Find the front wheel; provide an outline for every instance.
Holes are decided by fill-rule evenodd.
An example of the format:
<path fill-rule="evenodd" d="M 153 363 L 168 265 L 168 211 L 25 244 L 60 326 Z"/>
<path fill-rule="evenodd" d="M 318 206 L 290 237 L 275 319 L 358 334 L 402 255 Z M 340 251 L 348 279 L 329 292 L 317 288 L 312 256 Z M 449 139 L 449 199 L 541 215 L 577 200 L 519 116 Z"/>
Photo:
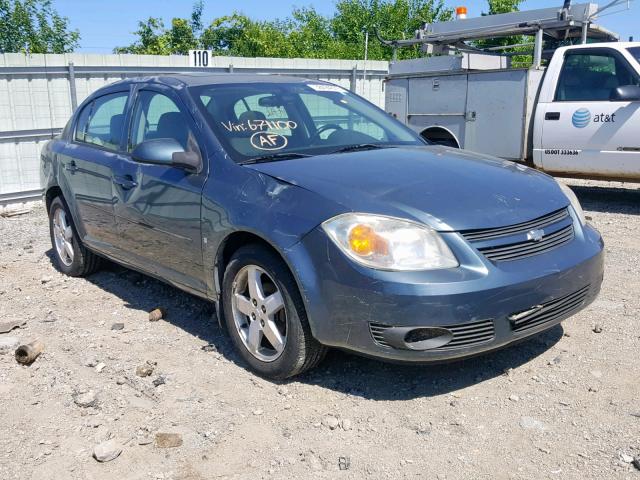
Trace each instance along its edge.
<path fill-rule="evenodd" d="M 239 249 L 232 257 L 226 269 L 223 282 L 223 308 L 226 325 L 235 346 L 243 358 L 255 372 L 263 376 L 275 379 L 283 379 L 296 375 L 317 365 L 323 357 L 327 349 L 317 342 L 312 336 L 301 297 L 296 284 L 286 265 L 274 253 L 259 245 L 251 245 Z"/>
<path fill-rule="evenodd" d="M 100 264 L 100 258 L 81 244 L 70 213 L 66 204 L 60 197 L 56 197 L 52 202 L 49 211 L 49 221 L 51 241 L 55 259 L 58 269 L 67 275 L 76 277 L 89 275 L 98 269 Z"/>

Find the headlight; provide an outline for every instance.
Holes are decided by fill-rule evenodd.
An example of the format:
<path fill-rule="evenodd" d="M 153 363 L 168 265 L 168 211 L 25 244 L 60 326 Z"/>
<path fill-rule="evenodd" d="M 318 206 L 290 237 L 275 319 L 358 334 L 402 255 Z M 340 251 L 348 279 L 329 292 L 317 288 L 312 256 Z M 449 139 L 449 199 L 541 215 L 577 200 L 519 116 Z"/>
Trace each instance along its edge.
<path fill-rule="evenodd" d="M 449 248 L 437 232 L 427 226 L 396 218 L 362 213 L 348 213 L 333 218 L 321 224 L 324 230 L 340 249 L 357 263 L 376 269 L 403 271 L 409 271 L 443 269 L 457 267 L 459 263 Z"/>
<path fill-rule="evenodd" d="M 586 225 L 586 218 L 584 212 L 578 199 L 573 191 L 566 185 L 558 181 L 556 181 L 565 195 L 569 200 L 573 209 L 577 215 L 582 225 Z"/>

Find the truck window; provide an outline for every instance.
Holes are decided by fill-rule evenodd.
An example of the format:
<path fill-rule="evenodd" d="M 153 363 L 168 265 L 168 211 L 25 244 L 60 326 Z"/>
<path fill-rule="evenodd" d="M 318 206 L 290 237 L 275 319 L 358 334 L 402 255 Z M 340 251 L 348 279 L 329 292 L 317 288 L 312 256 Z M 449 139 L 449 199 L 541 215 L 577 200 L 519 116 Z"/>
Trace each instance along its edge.
<path fill-rule="evenodd" d="M 628 85 L 639 85 L 640 83 L 637 76 L 622 59 L 613 54 L 603 53 L 588 53 L 577 52 L 566 54 L 555 96 L 555 101 L 608 101 L 613 90 L 619 86 Z"/>
<path fill-rule="evenodd" d="M 640 47 L 631 47 L 633 48 L 629 48 L 628 50 L 638 63 L 640 63 Z"/>

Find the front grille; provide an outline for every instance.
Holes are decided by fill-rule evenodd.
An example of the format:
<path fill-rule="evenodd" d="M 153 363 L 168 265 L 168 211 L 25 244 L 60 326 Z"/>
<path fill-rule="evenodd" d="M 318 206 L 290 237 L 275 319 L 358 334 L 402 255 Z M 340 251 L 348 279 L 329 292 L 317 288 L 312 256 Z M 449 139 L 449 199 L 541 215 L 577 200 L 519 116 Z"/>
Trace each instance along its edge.
<path fill-rule="evenodd" d="M 544 235 L 540 241 L 527 240 L 525 241 L 502 246 L 494 246 L 481 248 L 477 249 L 487 258 L 492 261 L 502 261 L 519 259 L 543 253 L 552 249 L 558 247 L 571 241 L 574 237 L 574 232 L 573 225 L 569 225 L 561 229 L 548 235 Z"/>
<path fill-rule="evenodd" d="M 462 232 L 463 237 L 488 259 L 494 262 L 516 260 L 540 254 L 561 246 L 573 240 L 575 235 L 572 220 L 567 207 L 534 220 L 510 226 L 480 230 L 473 230 Z M 536 230 L 543 230 L 541 238 L 536 240 L 530 239 L 529 234 Z"/>
<path fill-rule="evenodd" d="M 495 335 L 494 324 L 492 320 L 484 320 L 468 323 L 449 326 L 438 326 L 438 328 L 443 328 L 452 332 L 453 338 L 448 344 L 435 348 L 430 351 L 464 348 L 491 341 Z M 385 347 L 392 348 L 384 339 L 384 331 L 395 327 L 387 325 L 374 323 L 370 323 L 369 326 L 371 335 L 377 345 Z M 414 328 L 422 328 L 418 326 Z"/>
<path fill-rule="evenodd" d="M 512 329 L 516 332 L 522 332 L 549 323 L 553 322 L 559 318 L 567 315 L 581 307 L 589 291 L 589 285 L 573 293 L 546 303 L 541 305 L 541 308 L 530 314 L 517 320 L 511 320 Z M 518 315 L 516 313 L 511 315 Z"/>
<path fill-rule="evenodd" d="M 463 236 L 470 242 L 476 242 L 494 239 L 499 237 L 517 234 L 525 234 L 531 230 L 540 229 L 558 222 L 570 216 L 567 208 L 564 208 L 534 220 L 505 227 L 492 228 L 488 229 L 472 230 L 462 232 Z"/>

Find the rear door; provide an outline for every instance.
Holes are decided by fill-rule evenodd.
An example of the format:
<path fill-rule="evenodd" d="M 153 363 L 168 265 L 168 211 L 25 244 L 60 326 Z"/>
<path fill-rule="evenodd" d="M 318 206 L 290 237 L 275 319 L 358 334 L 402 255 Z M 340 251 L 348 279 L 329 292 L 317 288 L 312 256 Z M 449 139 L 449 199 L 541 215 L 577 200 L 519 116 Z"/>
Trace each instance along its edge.
<path fill-rule="evenodd" d="M 206 292 L 202 254 L 201 223 L 202 189 L 207 176 L 208 166 L 201 139 L 192 117 L 171 89 L 159 86 L 143 87 L 137 90 L 129 121 L 129 130 L 126 156 L 118 162 L 114 172 L 115 215 L 119 234 L 119 246 L 123 257 L 129 262 L 174 283 L 198 292 Z M 131 152 L 142 142 L 159 138 L 172 138 L 178 141 L 185 150 L 198 149 L 203 159 L 202 168 L 196 173 L 168 165 L 156 165 L 139 163 L 132 159 Z"/>
<path fill-rule="evenodd" d="M 122 145 L 124 129 L 124 114 L 129 98 L 129 89 L 106 94 L 98 97 L 82 107 L 68 143 L 59 157 L 61 165 L 61 178 L 71 195 L 71 203 L 75 204 L 76 225 L 84 242 L 100 250 L 109 251 L 117 240 L 117 234 L 114 217 L 112 186 L 113 167 L 122 153 Z"/>
<path fill-rule="evenodd" d="M 631 177 L 640 175 L 640 136 L 637 129 L 640 124 L 640 102 L 610 101 L 610 95 L 616 87 L 626 85 L 640 85 L 640 77 L 635 69 L 620 51 L 609 48 L 580 48 L 566 51 L 552 102 L 540 106 L 536 122 L 542 122 L 542 134 L 540 152 L 544 171 L 619 177 Z"/>

